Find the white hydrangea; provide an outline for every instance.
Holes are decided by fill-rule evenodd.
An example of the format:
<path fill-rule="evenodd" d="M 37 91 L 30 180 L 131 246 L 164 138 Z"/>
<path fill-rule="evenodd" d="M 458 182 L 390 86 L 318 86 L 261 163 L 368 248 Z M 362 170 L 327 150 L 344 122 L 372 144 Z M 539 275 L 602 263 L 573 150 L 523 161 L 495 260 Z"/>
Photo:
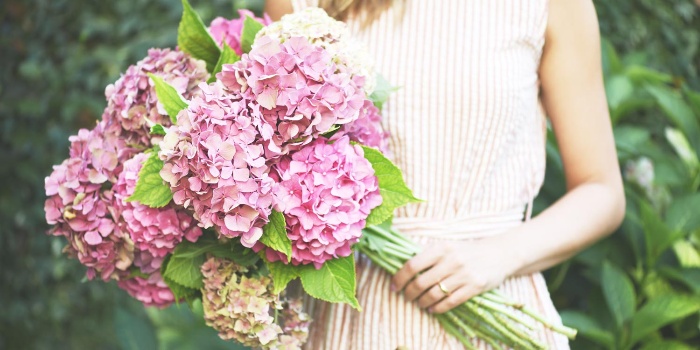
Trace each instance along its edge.
<path fill-rule="evenodd" d="M 365 77 L 364 89 L 368 97 L 374 90 L 376 81 L 373 62 L 363 44 L 353 38 L 346 24 L 330 17 L 323 9 L 311 7 L 299 12 L 283 16 L 281 20 L 273 23 L 259 31 L 256 37 L 269 36 L 278 39 L 281 43 L 292 37 L 303 37 L 307 39 L 313 44 L 326 49 L 331 55 L 336 63 L 344 65 L 354 74 Z"/>

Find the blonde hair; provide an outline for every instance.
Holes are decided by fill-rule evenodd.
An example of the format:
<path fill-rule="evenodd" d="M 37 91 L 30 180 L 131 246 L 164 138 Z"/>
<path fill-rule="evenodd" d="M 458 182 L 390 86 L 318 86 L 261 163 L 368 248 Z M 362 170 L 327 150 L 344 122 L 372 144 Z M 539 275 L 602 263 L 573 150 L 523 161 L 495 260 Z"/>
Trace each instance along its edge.
<path fill-rule="evenodd" d="M 323 8 L 328 14 L 338 20 L 345 21 L 351 18 L 357 21 L 362 28 L 366 28 L 386 10 L 394 5 L 402 5 L 406 0 L 319 0 L 319 7 Z"/>

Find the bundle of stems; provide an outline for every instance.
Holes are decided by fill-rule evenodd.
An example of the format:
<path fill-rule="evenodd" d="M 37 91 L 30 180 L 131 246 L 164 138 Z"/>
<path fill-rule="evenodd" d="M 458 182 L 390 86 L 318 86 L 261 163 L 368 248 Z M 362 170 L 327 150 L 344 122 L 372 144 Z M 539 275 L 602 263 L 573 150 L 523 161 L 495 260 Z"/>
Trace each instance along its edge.
<path fill-rule="evenodd" d="M 435 315 L 438 320 L 445 330 L 454 336 L 468 349 L 476 349 L 474 345 L 475 340 L 480 339 L 491 345 L 495 349 L 514 348 L 521 349 L 545 349 L 546 345 L 539 341 L 535 335 L 540 327 L 544 327 L 573 339 L 578 331 L 568 327 L 550 322 L 546 318 L 524 305 L 513 301 L 498 291 L 492 290 L 474 297 L 462 304 L 445 313 Z M 364 229 L 362 238 L 357 245 L 358 250 L 369 258 L 372 262 L 381 267 L 393 275 L 411 258 L 420 251 L 420 247 L 411 240 L 392 229 L 390 225 L 383 224 L 368 227 Z"/>

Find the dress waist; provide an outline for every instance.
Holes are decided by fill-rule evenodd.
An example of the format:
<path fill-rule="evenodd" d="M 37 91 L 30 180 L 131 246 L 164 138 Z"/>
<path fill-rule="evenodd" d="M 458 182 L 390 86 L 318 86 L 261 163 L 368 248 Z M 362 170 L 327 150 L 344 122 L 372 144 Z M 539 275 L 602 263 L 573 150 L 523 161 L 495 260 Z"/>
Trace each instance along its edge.
<path fill-rule="evenodd" d="M 395 217 L 392 222 L 393 228 L 406 235 L 413 236 L 446 239 L 462 240 L 467 239 L 474 239 L 497 235 L 521 224 L 525 218 L 525 209 L 514 209 L 509 211 L 486 213 L 481 213 L 471 214 L 466 216 L 444 219 L 425 217 Z"/>

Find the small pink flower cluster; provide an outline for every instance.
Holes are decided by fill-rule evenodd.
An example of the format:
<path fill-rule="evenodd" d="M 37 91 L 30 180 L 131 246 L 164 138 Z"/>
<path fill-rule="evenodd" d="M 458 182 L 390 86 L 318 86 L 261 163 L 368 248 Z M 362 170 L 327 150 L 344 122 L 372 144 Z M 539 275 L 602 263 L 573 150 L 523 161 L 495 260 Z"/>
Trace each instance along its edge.
<path fill-rule="evenodd" d="M 360 146 L 350 144 L 348 137 L 343 137 L 332 144 L 327 144 L 328 140 L 321 138 L 291 155 L 291 159 L 283 159 L 277 167 L 281 181 L 275 191 L 276 201 L 276 209 L 284 213 L 287 225 L 288 236 L 292 242 L 292 263 L 296 265 L 313 263 L 318 269 L 327 260 L 339 257 L 345 257 L 351 255 L 351 245 L 360 238 L 362 229 L 371 210 L 381 204 L 382 200 L 372 166 L 364 157 L 364 152 Z M 267 257 L 269 261 L 285 260 L 281 253 L 268 249 Z"/>
<path fill-rule="evenodd" d="M 215 18 L 211 23 L 209 27 L 209 31 L 216 43 L 223 47 L 224 42 L 236 52 L 240 56 L 243 54 L 241 44 L 241 40 L 243 24 L 246 17 L 250 17 L 266 26 L 273 22 L 266 13 L 263 18 L 255 17 L 251 11 L 243 9 L 238 10 L 239 18 L 229 20 L 222 17 Z"/>
<path fill-rule="evenodd" d="M 113 188 L 125 227 L 136 247 L 136 255 L 134 264 L 140 268 L 143 273 L 151 273 L 159 270 L 162 262 L 166 255 L 174 250 L 176 245 L 180 243 L 184 238 L 191 242 L 195 242 L 203 232 L 197 226 L 192 216 L 181 208 L 176 207 L 172 203 L 163 208 L 151 208 L 137 202 L 130 202 L 126 200 L 134 192 L 139 172 L 148 157 L 147 153 L 140 153 L 124 163 L 124 168 Z"/>
<path fill-rule="evenodd" d="M 153 306 L 161 308 L 165 308 L 174 302 L 175 298 L 172 292 L 163 280 L 159 272 L 154 272 L 147 277 L 149 278 L 135 277 L 118 281 L 118 286 L 128 292 L 133 297 L 141 302 L 146 306 Z"/>
<path fill-rule="evenodd" d="M 284 308 L 284 303 L 279 296 L 273 293 L 273 281 L 267 276 L 249 277 L 247 268 L 224 259 L 210 258 L 201 266 L 204 286 L 202 290 L 202 301 L 206 323 L 218 331 L 221 338 L 226 340 L 233 339 L 246 346 L 259 347 L 266 349 L 299 349 L 308 336 L 308 315 L 302 312 L 299 302 L 292 302 L 289 308 Z M 276 323 L 272 313 L 283 308 L 283 316 L 287 320 L 282 327 Z"/>
<path fill-rule="evenodd" d="M 252 247 L 263 234 L 262 228 L 268 221 L 273 201 L 272 190 L 275 181 L 267 175 L 270 168 L 266 164 L 263 147 L 258 141 L 258 135 L 245 100 L 238 95 L 225 92 L 219 83 L 200 85 L 203 96 L 194 98 L 178 118 L 178 124 L 167 133 L 161 145 L 161 157 L 165 163 L 160 175 L 163 179 L 170 184 L 176 204 L 193 208 L 195 217 L 205 229 L 214 226 L 226 237 L 240 237 L 243 246 Z"/>
<path fill-rule="evenodd" d="M 55 167 L 50 176 L 45 179 L 45 187 L 48 198 L 45 203 L 46 221 L 54 226 L 50 233 L 57 236 L 65 236 L 69 243 L 65 250 L 88 268 L 87 275 L 93 279 L 98 273 L 102 279 L 118 278 L 126 273 L 133 260 L 133 245 L 128 234 L 115 221 L 120 214 L 113 204 L 114 196 L 112 190 L 101 190 L 104 185 L 115 179 L 121 168 L 119 164 L 119 154 L 127 148 L 123 141 L 113 135 L 103 133 L 103 124 L 99 123 L 91 132 L 82 128 L 76 136 L 71 136 L 70 158 Z"/>
<path fill-rule="evenodd" d="M 389 147 L 389 133 L 385 131 L 381 123 L 382 118 L 379 109 L 373 105 L 371 101 L 367 100 L 362 108 L 358 119 L 350 123 L 343 125 L 333 136 L 330 140 L 336 140 L 346 135 L 353 141 L 357 142 L 363 145 L 376 148 L 386 156 L 390 157 L 391 153 Z"/>
<path fill-rule="evenodd" d="M 196 90 L 196 86 L 208 78 L 208 74 L 203 61 L 194 59 L 182 52 L 168 49 L 150 49 L 146 58 L 131 66 L 127 70 L 115 83 L 107 86 L 105 93 L 108 103 L 102 117 L 110 131 L 126 138 L 127 142 L 144 145 L 150 148 L 151 142 L 149 132 L 151 125 L 158 123 L 165 126 L 171 125 L 169 117 L 157 99 L 153 83 L 147 74 L 152 73 L 162 78 L 171 85 L 182 95 L 189 99 Z"/>
<path fill-rule="evenodd" d="M 232 92 L 241 94 L 247 100 L 256 102 L 251 105 L 257 127 L 271 156 L 286 154 L 290 151 L 296 150 L 331 129 L 335 125 L 347 124 L 357 119 L 366 98 L 362 87 L 364 77 L 352 78 L 350 74 L 339 71 L 330 54 L 322 48 L 313 45 L 304 37 L 293 37 L 281 43 L 266 35 L 255 39 L 251 52 L 235 64 L 223 66 L 222 71 L 216 77 Z"/>

